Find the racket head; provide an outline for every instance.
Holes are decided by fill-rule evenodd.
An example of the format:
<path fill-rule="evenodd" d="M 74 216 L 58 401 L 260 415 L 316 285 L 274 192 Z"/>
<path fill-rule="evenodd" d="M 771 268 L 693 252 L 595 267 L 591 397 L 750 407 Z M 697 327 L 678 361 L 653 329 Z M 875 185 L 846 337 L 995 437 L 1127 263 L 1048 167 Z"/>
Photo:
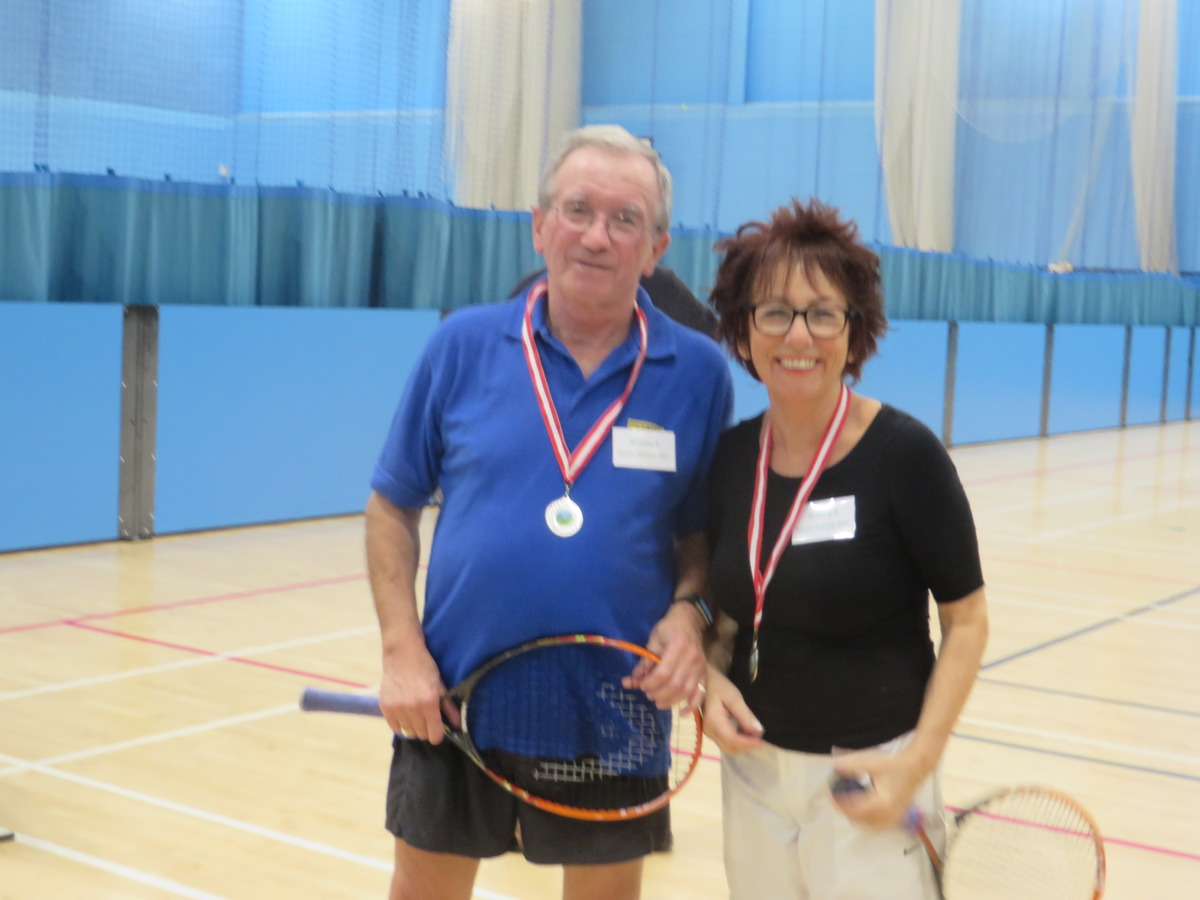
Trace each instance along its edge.
<path fill-rule="evenodd" d="M 463 727 L 449 736 L 496 783 L 528 804 L 552 813 L 586 821 L 615 821 L 641 817 L 663 808 L 690 778 L 701 756 L 702 724 L 699 711 L 684 712 L 683 704 L 660 711 L 640 689 L 623 687 L 622 681 L 642 659 L 658 663 L 657 655 L 633 643 L 599 635 L 573 634 L 539 638 L 494 657 L 451 692 L 459 700 Z"/>
<path fill-rule="evenodd" d="M 1106 861 L 1102 836 L 1093 817 L 1070 796 L 1051 788 L 1034 785 L 1021 785 L 1000 790 L 978 801 L 955 817 L 955 827 L 941 872 L 942 891 L 946 900 L 1019 900 L 1099 900 L 1105 888 Z"/>

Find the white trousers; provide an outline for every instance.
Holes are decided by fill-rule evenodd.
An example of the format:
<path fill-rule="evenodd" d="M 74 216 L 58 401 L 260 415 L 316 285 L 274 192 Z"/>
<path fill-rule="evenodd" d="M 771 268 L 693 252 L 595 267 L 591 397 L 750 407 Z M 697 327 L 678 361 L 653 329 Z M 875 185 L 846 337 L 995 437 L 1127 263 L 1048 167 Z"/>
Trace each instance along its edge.
<path fill-rule="evenodd" d="M 853 824 L 833 805 L 828 784 L 833 771 L 833 756 L 783 750 L 768 744 L 760 749 L 722 758 L 723 821 L 725 866 L 731 900 L 938 900 L 931 863 L 918 837 L 903 828 L 876 830 Z M 945 846 L 945 826 L 939 768 L 919 789 L 914 801 L 926 817 L 926 833 L 939 851 Z M 905 735 L 875 749 L 893 753 L 911 741 L 911 735 Z"/>

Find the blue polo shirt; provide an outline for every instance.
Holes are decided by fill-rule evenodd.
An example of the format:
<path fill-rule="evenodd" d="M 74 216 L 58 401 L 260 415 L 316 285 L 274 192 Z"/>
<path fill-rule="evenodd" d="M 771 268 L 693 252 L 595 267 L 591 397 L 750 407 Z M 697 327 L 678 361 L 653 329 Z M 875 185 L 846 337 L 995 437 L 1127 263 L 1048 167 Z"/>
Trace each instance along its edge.
<path fill-rule="evenodd" d="M 571 498 L 583 509 L 583 529 L 568 539 L 551 534 L 545 522 L 545 507 L 564 493 L 563 479 L 542 420 L 520 340 L 525 294 L 503 304 L 466 308 L 452 314 L 434 333 L 410 376 L 370 483 L 371 487 L 399 507 L 421 508 L 439 486 L 444 496 L 430 551 L 423 618 L 426 642 L 449 687 L 496 653 L 532 638 L 559 633 L 596 632 L 643 644 L 671 601 L 675 577 L 673 538 L 703 530 L 705 523 L 705 477 L 719 435 L 732 415 L 732 387 L 725 355 L 715 342 L 668 319 L 641 289 L 637 300 L 649 320 L 646 362 L 616 425 L 667 429 L 674 433 L 676 469 L 670 472 L 615 467 L 610 434 L 571 488 Z M 533 313 L 535 339 L 569 450 L 574 448 L 624 388 L 638 352 L 639 333 L 636 327 L 588 379 L 547 326 L 544 299 Z"/>

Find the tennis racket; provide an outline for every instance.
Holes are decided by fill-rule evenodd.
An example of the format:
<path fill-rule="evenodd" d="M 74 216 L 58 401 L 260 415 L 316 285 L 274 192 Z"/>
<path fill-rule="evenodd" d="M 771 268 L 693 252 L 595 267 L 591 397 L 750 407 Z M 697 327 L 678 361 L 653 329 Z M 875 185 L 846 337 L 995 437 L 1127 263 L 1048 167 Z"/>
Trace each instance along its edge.
<path fill-rule="evenodd" d="M 448 738 L 492 780 L 523 801 L 554 814 L 590 821 L 617 821 L 644 816 L 665 806 L 687 781 L 700 759 L 703 725 L 698 711 L 683 714 L 683 705 L 661 711 L 641 690 L 624 688 L 621 683 L 641 660 L 660 661 L 651 651 L 632 643 L 596 635 L 565 635 L 535 639 L 491 658 L 447 693 L 460 710 L 461 729 L 444 724 Z M 299 702 L 303 710 L 382 715 L 377 696 L 306 689 Z"/>
<path fill-rule="evenodd" d="M 1106 863 L 1103 840 L 1094 819 L 1071 797 L 1052 789 L 1028 784 L 997 790 L 956 814 L 950 822 L 946 853 L 942 859 L 923 828 L 922 816 L 914 807 L 905 824 L 918 836 L 932 864 L 941 897 L 945 900 L 1100 900 L 1104 892 Z M 855 779 L 839 778 L 832 785 L 834 792 L 869 789 L 869 785 Z"/>

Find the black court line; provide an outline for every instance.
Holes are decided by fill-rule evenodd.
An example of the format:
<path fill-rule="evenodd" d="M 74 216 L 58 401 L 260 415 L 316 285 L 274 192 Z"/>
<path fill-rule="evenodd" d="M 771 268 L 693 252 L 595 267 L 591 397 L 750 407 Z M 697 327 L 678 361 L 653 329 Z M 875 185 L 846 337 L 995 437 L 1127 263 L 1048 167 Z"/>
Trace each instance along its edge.
<path fill-rule="evenodd" d="M 1161 706 L 1135 701 L 1128 701 L 1115 698 L 1088 694 L 991 678 L 980 677 L 978 683 L 1047 694 L 1148 711 L 1181 716 L 1200 718 L 1200 710 L 1192 710 Z"/>
<path fill-rule="evenodd" d="M 1040 651 L 1144 614 L 1162 609 L 1176 602 L 1200 594 L 1200 586 L 1196 586 L 1178 594 L 1152 602 L 1129 612 L 1116 615 L 1036 645 L 982 665 L 981 672 Z"/>
<path fill-rule="evenodd" d="M 1148 774 L 1195 782 L 1200 782 L 1200 776 L 1172 770 L 1159 769 L 1063 751 L 1034 747 L 1029 745 L 961 733 L 956 731 L 953 736 L 957 739 L 978 742 L 1033 753 L 1052 756 Z"/>

